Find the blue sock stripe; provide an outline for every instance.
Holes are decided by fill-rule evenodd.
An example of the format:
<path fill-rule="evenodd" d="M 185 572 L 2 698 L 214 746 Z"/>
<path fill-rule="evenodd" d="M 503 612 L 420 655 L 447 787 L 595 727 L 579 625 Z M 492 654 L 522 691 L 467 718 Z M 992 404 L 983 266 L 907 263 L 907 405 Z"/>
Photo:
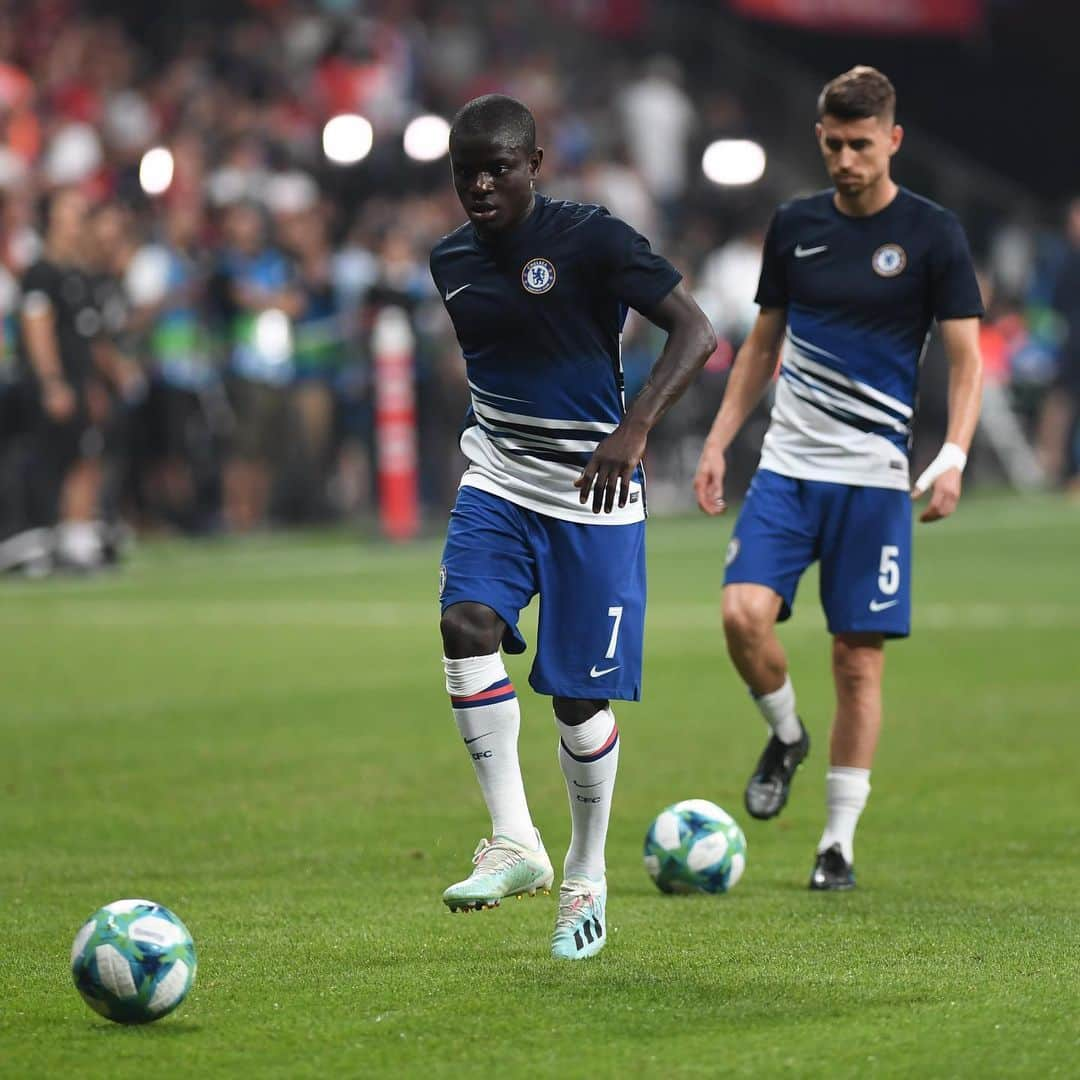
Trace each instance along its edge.
<path fill-rule="evenodd" d="M 608 740 L 599 750 L 592 754 L 578 755 L 569 749 L 564 740 L 560 739 L 561 748 L 574 760 L 580 763 L 592 763 L 600 760 L 608 754 L 618 745 L 619 735 L 617 725 Z"/>

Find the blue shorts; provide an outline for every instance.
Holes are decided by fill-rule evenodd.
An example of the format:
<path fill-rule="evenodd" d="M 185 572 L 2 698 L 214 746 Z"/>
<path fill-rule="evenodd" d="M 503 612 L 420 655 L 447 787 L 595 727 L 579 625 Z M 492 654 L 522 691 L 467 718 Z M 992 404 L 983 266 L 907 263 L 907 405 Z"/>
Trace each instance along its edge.
<path fill-rule="evenodd" d="M 522 653 L 527 646 L 517 626 L 520 611 L 538 594 L 540 598 L 537 648 L 529 682 L 542 695 L 594 700 L 605 699 L 640 700 L 646 590 L 645 523 L 594 525 L 566 521 L 528 510 L 497 496 L 465 486 L 460 489 L 451 516 L 440 572 L 441 611 L 461 602 L 477 602 L 493 609 L 508 626 L 502 646 L 509 653 Z"/>
<path fill-rule="evenodd" d="M 830 633 L 876 632 L 888 637 L 905 637 L 910 633 L 911 499 L 907 491 L 797 479 L 758 469 L 739 516 L 727 554 L 724 584 L 749 583 L 765 585 L 782 597 L 781 621 L 790 617 L 799 580 L 812 561 L 820 560 L 820 596 Z"/>

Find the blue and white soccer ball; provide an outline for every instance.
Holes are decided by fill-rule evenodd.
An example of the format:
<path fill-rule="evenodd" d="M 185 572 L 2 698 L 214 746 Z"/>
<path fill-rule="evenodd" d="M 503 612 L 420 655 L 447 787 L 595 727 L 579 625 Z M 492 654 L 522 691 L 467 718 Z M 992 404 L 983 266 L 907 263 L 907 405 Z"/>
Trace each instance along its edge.
<path fill-rule="evenodd" d="M 124 899 L 107 905 L 94 913 L 76 935 L 71 952 L 72 977 L 77 988 L 89 1007 L 111 1020 L 127 1024 L 142 1024 L 159 1019 L 178 1007 L 190 989 L 196 972 L 195 947 L 190 933 L 178 917 L 165 907 L 145 899 Z"/>
<path fill-rule="evenodd" d="M 644 859 L 646 870 L 661 891 L 667 893 L 725 893 L 738 882 L 746 866 L 746 839 L 737 822 L 715 803 L 701 799 L 688 799 L 667 807 L 655 819 L 647 832 L 644 845 Z"/>

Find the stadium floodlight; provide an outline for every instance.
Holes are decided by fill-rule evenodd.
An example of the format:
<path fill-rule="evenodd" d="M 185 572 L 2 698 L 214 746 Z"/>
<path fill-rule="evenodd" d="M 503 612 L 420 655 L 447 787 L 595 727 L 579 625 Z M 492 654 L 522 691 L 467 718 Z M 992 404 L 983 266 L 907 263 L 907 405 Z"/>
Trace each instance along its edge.
<path fill-rule="evenodd" d="M 364 117 L 357 114 L 339 114 L 328 120 L 323 130 L 322 142 L 325 155 L 333 163 L 346 166 L 358 163 L 368 155 L 373 145 L 373 129 L 371 123 Z"/>
<path fill-rule="evenodd" d="M 159 146 L 147 150 L 141 158 L 139 170 L 139 181 L 144 192 L 150 196 L 159 196 L 165 193 L 171 185 L 174 175 L 174 159 L 170 149 Z"/>
<path fill-rule="evenodd" d="M 436 161 L 448 153 L 448 145 L 450 125 L 442 116 L 426 114 L 414 118 L 405 128 L 403 139 L 405 153 L 412 160 L 424 163 Z"/>
<path fill-rule="evenodd" d="M 702 169 L 706 177 L 715 184 L 726 186 L 735 186 L 751 184 L 759 180 L 765 171 L 766 155 L 762 146 L 755 141 L 742 139 L 720 139 L 711 143 L 705 150 L 702 160 Z"/>

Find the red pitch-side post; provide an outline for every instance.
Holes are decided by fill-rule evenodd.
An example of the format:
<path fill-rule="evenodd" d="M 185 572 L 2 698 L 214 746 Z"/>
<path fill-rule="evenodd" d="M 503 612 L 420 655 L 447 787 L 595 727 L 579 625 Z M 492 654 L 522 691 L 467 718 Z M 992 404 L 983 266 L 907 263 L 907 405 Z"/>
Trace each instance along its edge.
<path fill-rule="evenodd" d="M 416 416 L 414 390 L 414 335 L 407 315 L 401 308 L 387 307 L 378 314 L 373 329 L 375 392 L 375 425 L 380 521 L 383 534 L 390 539 L 399 541 L 414 538 L 419 528 Z"/>

